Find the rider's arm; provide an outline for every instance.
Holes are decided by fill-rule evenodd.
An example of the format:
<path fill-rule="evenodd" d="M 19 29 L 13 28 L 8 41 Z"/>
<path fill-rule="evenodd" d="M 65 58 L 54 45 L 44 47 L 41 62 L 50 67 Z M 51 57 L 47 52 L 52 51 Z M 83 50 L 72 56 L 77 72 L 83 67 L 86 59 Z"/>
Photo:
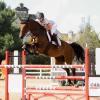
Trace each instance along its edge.
<path fill-rule="evenodd" d="M 50 23 L 48 23 L 45 28 L 46 28 L 47 31 L 51 30 L 52 26 Z"/>

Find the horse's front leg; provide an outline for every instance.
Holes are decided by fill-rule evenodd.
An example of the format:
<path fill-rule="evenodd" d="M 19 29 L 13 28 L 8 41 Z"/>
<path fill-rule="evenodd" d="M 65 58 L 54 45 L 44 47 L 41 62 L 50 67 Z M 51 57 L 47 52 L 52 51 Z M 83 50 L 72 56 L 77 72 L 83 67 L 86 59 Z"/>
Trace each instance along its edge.
<path fill-rule="evenodd" d="M 33 50 L 32 46 L 28 44 L 24 44 L 22 47 L 22 49 L 25 49 L 26 50 L 28 54 L 33 54 Z"/>
<path fill-rule="evenodd" d="M 76 76 L 76 69 L 74 68 L 71 69 L 72 71 L 73 76 Z M 74 80 L 74 84 L 78 83 L 77 82 L 75 78 Z"/>
<path fill-rule="evenodd" d="M 58 65 L 64 65 L 65 64 L 64 57 L 56 57 L 55 60 L 55 64 Z M 63 80 L 59 82 L 62 84 L 60 85 L 65 86 L 66 85 L 66 81 L 64 80 Z"/>

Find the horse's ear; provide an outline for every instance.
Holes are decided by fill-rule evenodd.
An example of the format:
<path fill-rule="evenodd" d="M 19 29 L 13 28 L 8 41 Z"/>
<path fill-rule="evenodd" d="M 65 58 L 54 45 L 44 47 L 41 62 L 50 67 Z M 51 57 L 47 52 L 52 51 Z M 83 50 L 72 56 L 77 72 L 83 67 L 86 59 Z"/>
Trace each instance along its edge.
<path fill-rule="evenodd" d="M 29 20 L 36 20 L 36 18 L 35 14 L 29 14 Z"/>

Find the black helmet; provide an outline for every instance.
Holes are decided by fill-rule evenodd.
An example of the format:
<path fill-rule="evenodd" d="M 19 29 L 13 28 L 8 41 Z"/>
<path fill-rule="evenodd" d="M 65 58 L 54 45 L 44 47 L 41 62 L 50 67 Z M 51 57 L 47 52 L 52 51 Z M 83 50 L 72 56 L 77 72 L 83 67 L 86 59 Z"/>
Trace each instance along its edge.
<path fill-rule="evenodd" d="M 44 18 L 44 13 L 40 12 L 38 12 L 37 11 L 36 16 L 37 19 Z"/>

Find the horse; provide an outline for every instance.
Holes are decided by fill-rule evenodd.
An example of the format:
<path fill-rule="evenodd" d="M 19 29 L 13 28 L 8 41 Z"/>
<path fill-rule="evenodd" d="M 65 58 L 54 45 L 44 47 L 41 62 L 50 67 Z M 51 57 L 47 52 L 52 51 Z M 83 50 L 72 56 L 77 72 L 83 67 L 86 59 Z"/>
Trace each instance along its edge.
<path fill-rule="evenodd" d="M 31 36 L 33 40 L 33 48 L 39 52 L 39 53 L 47 55 L 50 57 L 54 57 L 55 59 L 55 64 L 59 65 L 68 64 L 72 64 L 74 58 L 76 57 L 78 61 L 82 61 L 80 62 L 84 63 L 84 50 L 81 45 L 77 44 L 79 43 L 74 42 L 70 44 L 62 40 L 61 41 L 61 46 L 59 48 L 55 45 L 50 42 L 49 41 L 47 36 L 46 29 L 42 26 L 35 20 L 31 19 L 26 20 L 28 21 L 21 21 L 20 25 L 19 29 L 20 28 L 19 36 L 22 40 L 28 32 L 31 33 Z M 70 70 L 69 68 L 64 68 L 64 69 L 67 73 L 68 77 L 69 76 L 71 75 Z M 71 68 L 72 72 L 75 77 L 76 74 L 76 70 L 75 68 Z M 77 83 L 75 79 L 73 83 L 70 79 L 67 82 L 70 84 L 75 84 Z"/>

